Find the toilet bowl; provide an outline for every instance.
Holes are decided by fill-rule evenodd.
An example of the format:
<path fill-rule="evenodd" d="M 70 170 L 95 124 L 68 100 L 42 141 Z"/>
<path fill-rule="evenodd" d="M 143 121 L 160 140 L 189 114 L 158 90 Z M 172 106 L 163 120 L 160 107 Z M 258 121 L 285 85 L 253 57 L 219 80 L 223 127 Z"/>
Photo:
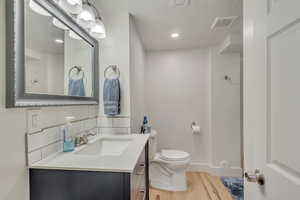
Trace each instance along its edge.
<path fill-rule="evenodd" d="M 190 163 L 190 157 L 189 153 L 182 151 L 178 150 L 166 149 L 161 150 L 161 152 L 156 152 L 157 140 L 157 133 L 154 129 L 151 133 L 149 145 L 150 161 L 150 168 L 149 172 L 150 176 L 150 185 L 155 188 L 160 189 L 171 191 L 183 191 L 187 190 L 186 171 Z"/>

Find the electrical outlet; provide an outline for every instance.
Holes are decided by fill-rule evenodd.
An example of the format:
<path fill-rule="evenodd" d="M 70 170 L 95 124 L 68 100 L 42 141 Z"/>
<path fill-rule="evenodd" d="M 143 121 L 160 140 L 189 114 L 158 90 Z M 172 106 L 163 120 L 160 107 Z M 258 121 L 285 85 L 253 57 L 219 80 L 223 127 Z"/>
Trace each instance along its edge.
<path fill-rule="evenodd" d="M 41 131 L 41 122 L 40 120 L 41 110 L 27 110 L 27 131 L 28 133 L 32 133 Z"/>

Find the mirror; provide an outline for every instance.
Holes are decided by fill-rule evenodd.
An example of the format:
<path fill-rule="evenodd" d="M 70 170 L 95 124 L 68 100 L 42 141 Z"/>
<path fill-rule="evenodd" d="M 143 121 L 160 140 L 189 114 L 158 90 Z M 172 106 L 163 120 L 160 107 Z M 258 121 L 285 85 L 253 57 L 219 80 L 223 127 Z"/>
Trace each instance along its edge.
<path fill-rule="evenodd" d="M 98 86 L 98 42 L 93 38 L 82 28 L 53 1 L 31 0 L 8 0 L 7 2 L 14 11 L 9 18 L 8 24 L 10 31 L 14 31 L 14 37 L 10 41 L 12 49 L 10 51 L 17 60 L 8 63 L 8 65 L 14 68 L 14 74 L 9 73 L 10 81 L 14 80 L 14 90 L 12 95 L 12 86 L 8 87 L 9 98 L 7 102 L 8 107 L 43 105 L 56 105 L 97 104 L 98 100 L 98 94 L 97 90 Z M 23 24 L 23 30 L 14 30 L 19 28 L 13 25 L 18 23 Z M 32 2 L 39 9 L 39 13 L 31 6 Z M 20 5 L 15 7 L 12 4 Z M 12 16 L 16 21 L 12 21 Z M 15 45 L 18 41 L 20 45 Z M 13 84 L 8 81 L 8 85 Z"/>

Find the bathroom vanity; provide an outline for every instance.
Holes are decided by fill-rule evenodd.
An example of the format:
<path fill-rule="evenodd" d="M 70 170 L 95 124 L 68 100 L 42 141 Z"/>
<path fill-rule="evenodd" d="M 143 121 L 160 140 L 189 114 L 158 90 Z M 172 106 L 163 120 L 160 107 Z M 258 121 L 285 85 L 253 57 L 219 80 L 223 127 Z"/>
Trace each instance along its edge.
<path fill-rule="evenodd" d="M 30 199 L 33 200 L 122 200 L 138 200 L 149 199 L 149 182 L 148 135 L 133 134 L 124 136 L 100 136 L 92 140 L 88 144 L 78 148 L 73 152 L 66 153 L 62 152 L 33 164 L 30 167 Z"/>

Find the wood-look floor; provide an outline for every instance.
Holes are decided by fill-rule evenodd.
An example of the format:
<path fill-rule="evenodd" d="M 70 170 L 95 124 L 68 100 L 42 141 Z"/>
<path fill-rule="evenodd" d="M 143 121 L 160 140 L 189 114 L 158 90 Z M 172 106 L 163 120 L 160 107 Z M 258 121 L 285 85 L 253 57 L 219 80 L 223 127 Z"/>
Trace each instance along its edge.
<path fill-rule="evenodd" d="M 224 186 L 219 178 L 211 175 L 207 173 L 187 172 L 188 190 L 184 192 L 172 192 L 166 191 L 150 188 L 150 200 L 233 200 L 231 196 Z"/>

